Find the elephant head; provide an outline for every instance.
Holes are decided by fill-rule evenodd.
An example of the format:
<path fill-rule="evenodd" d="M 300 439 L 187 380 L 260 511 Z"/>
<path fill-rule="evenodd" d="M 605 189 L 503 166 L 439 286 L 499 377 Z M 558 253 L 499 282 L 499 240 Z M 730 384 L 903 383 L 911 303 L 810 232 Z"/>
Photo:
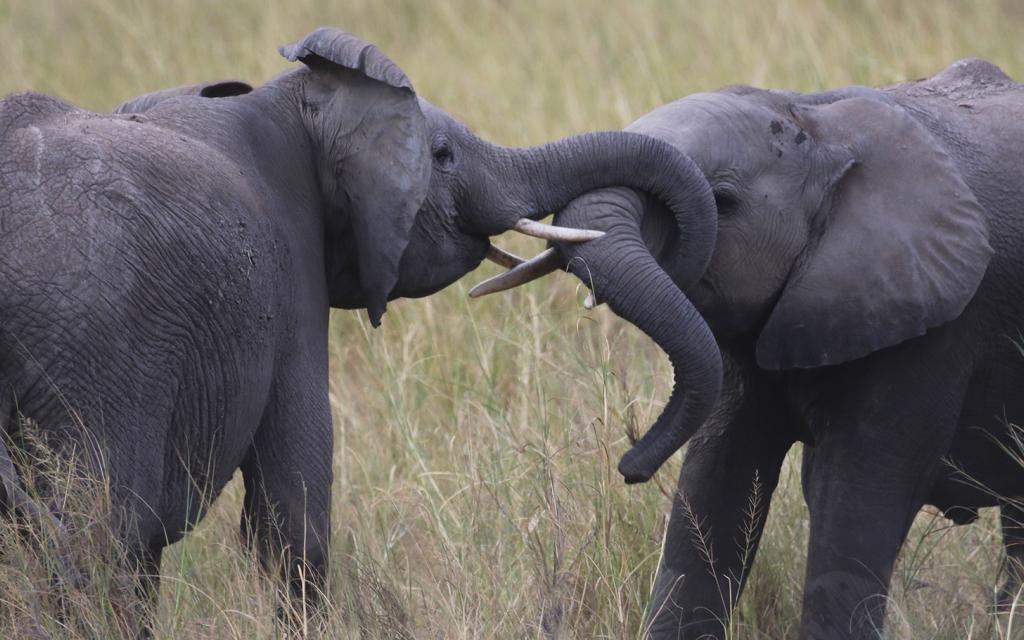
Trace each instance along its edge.
<path fill-rule="evenodd" d="M 665 203 L 680 199 L 680 153 L 665 142 L 628 132 L 589 133 L 530 148 L 510 148 L 488 143 L 440 109 L 417 96 L 407 75 L 376 47 L 351 34 L 332 28 L 320 28 L 280 51 L 287 59 L 302 62 L 305 68 L 289 71 L 248 95 L 244 83 L 193 85 L 139 97 L 119 107 L 120 112 L 147 110 L 174 97 L 238 95 L 235 100 L 261 100 L 259 108 L 281 122 L 299 114 L 301 135 L 311 142 L 318 187 L 325 207 L 326 265 L 330 304 L 339 308 L 366 308 L 374 325 L 378 324 L 389 300 L 400 297 L 421 297 L 442 289 L 476 267 L 484 257 L 504 260 L 487 238 L 513 228 L 543 238 L 577 242 L 601 236 L 599 232 L 552 228 L 534 221 L 560 209 L 577 196 L 597 188 L 621 185 L 636 188 Z"/>
<path fill-rule="evenodd" d="M 851 361 L 921 334 L 960 315 L 978 287 L 991 255 L 984 213 L 950 155 L 924 125 L 882 93 L 864 88 L 812 96 L 738 88 L 691 96 L 655 110 L 628 128 L 669 142 L 695 161 L 714 196 L 718 228 L 711 259 L 702 275 L 686 264 L 686 247 L 694 247 L 685 218 L 668 216 L 658 204 L 611 189 L 586 194 L 555 215 L 556 223 L 607 231 L 607 236 L 583 246 L 558 245 L 560 259 L 592 289 L 592 295 L 647 332 L 666 350 L 675 368 L 677 386 L 656 425 L 619 464 L 627 480 L 644 480 L 695 432 L 711 410 L 708 400 L 718 369 L 693 370 L 715 342 L 696 318 L 698 309 L 719 342 L 751 346 L 759 367 L 769 370 L 817 367 Z M 501 282 L 488 284 L 488 291 L 507 286 Z"/>
<path fill-rule="evenodd" d="M 877 90 L 859 89 L 809 96 L 738 89 L 686 98 L 649 114 L 631 127 L 664 138 L 694 159 L 712 184 L 719 215 L 718 241 L 708 270 L 688 294 L 722 339 L 745 336 L 756 341 L 757 365 L 770 370 L 826 366 L 853 360 L 919 335 L 958 316 L 974 294 L 992 255 L 984 212 L 944 145 L 908 111 Z"/>
<path fill-rule="evenodd" d="M 477 266 L 490 249 L 488 237 L 512 228 L 540 237 L 580 240 L 593 238 L 596 234 L 554 230 L 533 221 L 560 209 L 575 197 L 596 188 L 623 184 L 670 202 L 679 189 L 679 176 L 670 169 L 679 166 L 681 154 L 661 141 L 627 132 L 587 133 L 533 148 L 508 148 L 485 142 L 437 107 L 417 97 L 407 76 L 376 47 L 337 29 L 321 28 L 280 51 L 288 59 L 301 61 L 307 68 L 287 74 L 272 83 L 297 95 L 305 129 L 316 148 L 319 182 L 329 208 L 335 212 L 326 221 L 328 283 L 332 307 L 367 308 L 375 325 L 390 298 L 426 296 L 448 285 Z"/>

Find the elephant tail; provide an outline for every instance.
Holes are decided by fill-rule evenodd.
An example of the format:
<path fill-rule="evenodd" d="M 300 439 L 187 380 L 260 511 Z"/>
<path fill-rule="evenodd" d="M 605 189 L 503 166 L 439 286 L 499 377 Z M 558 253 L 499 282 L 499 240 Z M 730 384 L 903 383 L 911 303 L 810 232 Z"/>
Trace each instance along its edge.
<path fill-rule="evenodd" d="M 58 584 L 77 586 L 82 585 L 83 579 L 67 552 L 70 547 L 70 536 L 65 526 L 46 506 L 35 499 L 23 487 L 5 441 L 9 435 L 4 431 L 0 436 L 0 514 L 22 519 L 28 522 L 33 530 L 41 532 L 48 528 L 55 533 L 51 552 L 50 557 L 57 559 L 55 571 Z M 47 540 L 46 536 L 40 535 L 39 541 Z"/>

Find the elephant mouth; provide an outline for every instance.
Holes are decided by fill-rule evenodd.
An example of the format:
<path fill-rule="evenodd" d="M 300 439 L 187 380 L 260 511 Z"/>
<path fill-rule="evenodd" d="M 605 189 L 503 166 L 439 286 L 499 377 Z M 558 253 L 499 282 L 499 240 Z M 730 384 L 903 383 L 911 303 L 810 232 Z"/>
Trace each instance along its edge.
<path fill-rule="evenodd" d="M 483 260 L 487 259 L 510 270 L 496 278 L 508 278 L 509 274 L 525 283 L 521 275 L 524 268 L 530 270 L 536 259 L 527 261 L 492 244 L 486 235 L 462 233 L 455 240 L 456 246 L 454 251 L 444 251 L 457 258 L 438 261 L 432 264 L 419 263 L 414 267 L 403 258 L 401 283 L 389 294 L 389 299 L 426 297 L 444 288 L 465 274 L 476 269 Z M 513 226 L 513 230 L 531 237 L 567 243 L 582 243 L 602 237 L 604 232 L 594 230 L 555 226 L 534 221 L 528 218 L 522 218 Z M 534 266 L 531 279 L 538 278 L 559 268 L 561 263 L 553 248 L 542 253 L 548 260 L 539 272 Z M 519 284 L 506 284 L 494 291 L 515 287 Z M 477 297 L 484 294 L 471 292 L 470 296 Z"/>
<path fill-rule="evenodd" d="M 554 247 L 550 247 L 528 261 L 489 242 L 486 258 L 492 262 L 506 268 L 507 271 L 479 283 L 470 290 L 469 297 L 474 298 L 518 287 L 545 276 L 557 270 L 564 270 L 565 266 L 564 260 Z M 580 243 L 598 239 L 606 234 L 602 231 L 550 225 L 524 218 L 517 222 L 513 229 L 522 234 L 555 242 Z"/>

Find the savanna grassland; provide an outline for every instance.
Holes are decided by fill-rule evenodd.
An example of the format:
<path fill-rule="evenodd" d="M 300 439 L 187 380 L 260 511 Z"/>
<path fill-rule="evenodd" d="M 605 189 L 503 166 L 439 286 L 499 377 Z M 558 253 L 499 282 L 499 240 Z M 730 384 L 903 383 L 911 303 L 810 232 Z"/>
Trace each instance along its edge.
<path fill-rule="evenodd" d="M 563 273 L 507 294 L 470 301 L 466 289 L 497 269 L 488 266 L 430 299 L 392 303 L 381 328 L 374 331 L 363 313 L 333 314 L 331 391 L 336 429 L 331 637 L 504 638 L 638 638 L 678 468 L 678 455 L 650 484 L 626 487 L 614 469 L 630 435 L 654 421 L 672 383 L 667 360 L 648 339 L 603 308 L 586 312 L 580 283 Z M 88 109 L 108 110 L 129 96 L 178 84 L 230 77 L 259 83 L 288 67 L 275 49 L 320 25 L 340 26 L 376 43 L 409 74 L 419 93 L 497 143 L 527 145 L 587 130 L 620 128 L 654 107 L 686 94 L 736 83 L 810 91 L 855 83 L 875 85 L 928 75 L 961 57 L 987 57 L 1017 79 L 1024 78 L 1024 5 L 1014 2 L 781 0 L 761 3 L 726 0 L 606 2 L 575 0 L 486 1 L 478 0 L 217 0 L 0 0 L 0 94 L 32 89 L 58 95 Z M 236 542 L 242 487 L 236 478 L 193 534 L 166 552 L 155 633 L 158 638 L 277 638 L 275 594 Z M 992 638 L 1008 634 L 988 613 L 1002 555 L 994 512 L 971 527 L 950 528 L 942 517 L 922 511 L 895 573 L 888 635 L 894 638 Z M 60 617 L 48 595 L 47 572 L 25 553 L 25 545 L 7 528 L 0 535 L 0 637 L 119 638 L 124 579 L 98 555 L 87 585 L 67 599 Z M 765 537 L 731 632 L 734 639 L 791 637 L 798 622 L 807 516 L 799 490 L 799 451 L 793 451 L 773 501 Z M 502 244 L 524 255 L 541 249 L 537 241 L 507 237 Z M 752 488 L 751 509 L 767 509 L 767 499 Z"/>

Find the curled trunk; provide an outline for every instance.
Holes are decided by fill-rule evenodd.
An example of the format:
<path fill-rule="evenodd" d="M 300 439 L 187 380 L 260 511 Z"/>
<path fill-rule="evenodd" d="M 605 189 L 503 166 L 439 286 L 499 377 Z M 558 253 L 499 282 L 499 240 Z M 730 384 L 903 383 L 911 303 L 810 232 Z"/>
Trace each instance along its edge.
<path fill-rule="evenodd" d="M 522 217 L 538 219 L 561 210 L 575 198 L 593 190 L 609 187 L 629 187 L 645 193 L 664 203 L 675 216 L 680 229 L 683 259 L 680 270 L 685 281 L 693 281 L 705 270 L 710 259 L 717 231 L 717 217 L 710 189 L 701 171 L 688 156 L 664 141 L 644 135 L 626 132 L 600 132 L 579 135 L 541 146 L 523 149 L 494 148 L 484 156 L 494 159 L 485 169 L 492 175 L 476 184 L 483 185 L 468 196 L 472 199 L 471 209 L 487 215 L 491 228 L 486 231 L 490 236 L 510 228 Z"/>
<path fill-rule="evenodd" d="M 571 271 L 590 287 L 597 299 L 607 303 L 617 315 L 634 324 L 655 341 L 668 355 L 674 371 L 674 387 L 668 403 L 652 427 L 621 460 L 618 468 L 628 484 L 647 481 L 663 463 L 689 439 L 711 413 L 721 385 L 722 364 L 716 341 L 707 325 L 689 300 L 659 265 L 642 239 L 639 222 L 643 213 L 643 202 L 637 193 L 624 189 L 609 189 L 588 194 L 575 200 L 556 216 L 556 224 L 604 230 L 606 237 L 583 244 L 559 246 Z M 682 228 L 686 224 L 678 210 L 674 210 Z M 705 201 L 698 206 L 714 208 L 714 203 Z"/>

